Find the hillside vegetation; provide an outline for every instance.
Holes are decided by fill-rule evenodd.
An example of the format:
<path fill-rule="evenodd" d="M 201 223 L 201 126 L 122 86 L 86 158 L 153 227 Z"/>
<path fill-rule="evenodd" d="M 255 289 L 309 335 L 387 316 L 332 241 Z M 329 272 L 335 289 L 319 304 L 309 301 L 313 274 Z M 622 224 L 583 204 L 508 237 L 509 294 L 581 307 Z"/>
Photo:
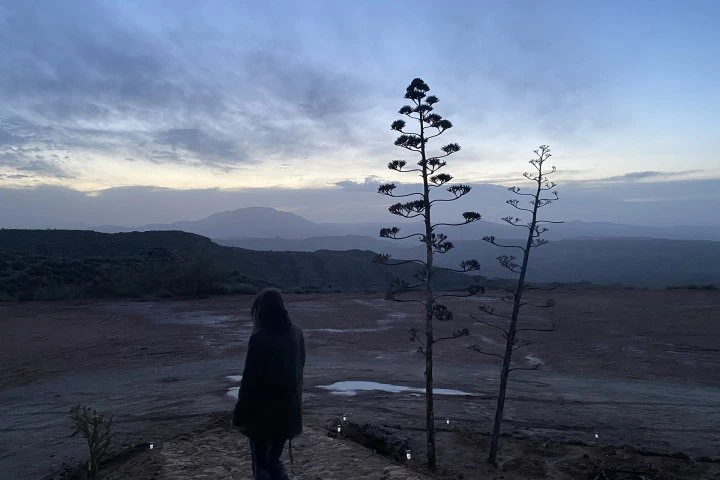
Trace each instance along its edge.
<path fill-rule="evenodd" d="M 720 285 L 720 242 L 697 240 L 674 240 L 632 237 L 624 238 L 608 237 L 554 240 L 534 253 L 528 276 L 531 281 L 570 283 L 585 281 L 603 285 L 620 283 L 629 286 L 656 288 L 691 285 Z M 319 248 L 342 250 L 350 247 L 390 253 L 397 258 L 420 259 L 424 256 L 424 247 L 417 242 L 390 242 L 370 237 L 352 236 L 337 237 L 318 237 L 305 239 L 259 238 L 234 238 L 217 240 L 221 244 L 261 250 L 286 250 L 313 251 Z M 462 259 L 475 258 L 482 264 L 481 273 L 487 277 L 508 277 L 508 272 L 497 263 L 496 257 L 506 252 L 481 240 L 454 242 L 455 248 L 437 259 L 438 265 L 454 268 Z M 510 244 L 518 240 L 506 239 L 503 243 Z"/>
<path fill-rule="evenodd" d="M 294 291 L 385 291 L 394 277 L 414 273 L 414 266 L 390 267 L 372 263 L 375 254 L 369 251 L 263 252 L 221 246 L 202 236 L 182 232 L 164 231 L 107 234 L 89 231 L 55 230 L 0 230 L 0 300 L 11 300 L 161 296 L 182 296 L 233 293 L 253 293 L 266 286 L 275 286 Z M 444 273 L 436 279 L 442 289 L 461 289 L 478 282 L 467 275 Z"/>

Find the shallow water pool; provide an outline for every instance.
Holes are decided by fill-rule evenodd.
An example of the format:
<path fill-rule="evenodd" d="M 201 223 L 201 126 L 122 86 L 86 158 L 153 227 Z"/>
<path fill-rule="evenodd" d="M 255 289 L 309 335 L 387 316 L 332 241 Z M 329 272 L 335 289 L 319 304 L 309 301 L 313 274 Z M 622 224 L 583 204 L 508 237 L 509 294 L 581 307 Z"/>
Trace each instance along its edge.
<path fill-rule="evenodd" d="M 327 385 L 319 386 L 319 388 L 330 391 L 331 394 L 352 396 L 361 391 L 379 391 L 393 393 L 424 394 L 425 388 L 420 388 L 366 381 L 342 381 Z M 438 395 L 459 396 L 473 396 L 474 394 L 459 390 L 449 389 L 434 389 L 434 393 Z"/>

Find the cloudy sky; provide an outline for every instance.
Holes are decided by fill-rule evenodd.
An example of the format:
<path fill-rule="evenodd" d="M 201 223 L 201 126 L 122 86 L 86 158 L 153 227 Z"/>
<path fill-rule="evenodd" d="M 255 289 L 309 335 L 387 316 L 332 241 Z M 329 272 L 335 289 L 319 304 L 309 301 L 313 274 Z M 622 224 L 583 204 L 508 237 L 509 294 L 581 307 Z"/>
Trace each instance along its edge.
<path fill-rule="evenodd" d="M 0 224 L 7 226 L 139 224 L 197 218 L 217 211 L 261 204 L 294 211 L 317 221 L 387 219 L 386 200 L 372 193 L 377 180 L 412 180 L 392 175 L 385 166 L 389 160 L 408 157 L 394 145 L 389 125 L 404 102 L 404 88 L 413 77 L 422 76 L 441 100 L 435 110 L 456 124 L 443 138 L 463 145 L 448 167 L 457 180 L 477 185 L 477 211 L 501 212 L 495 185 L 511 185 L 520 178 L 532 151 L 538 144 L 551 144 L 565 205 L 557 210 L 566 218 L 645 224 L 720 224 L 714 205 L 720 200 L 720 56 L 719 3 L 712 1 L 462 1 L 434 2 L 368 1 L 249 2 L 43 1 L 0 0 Z"/>

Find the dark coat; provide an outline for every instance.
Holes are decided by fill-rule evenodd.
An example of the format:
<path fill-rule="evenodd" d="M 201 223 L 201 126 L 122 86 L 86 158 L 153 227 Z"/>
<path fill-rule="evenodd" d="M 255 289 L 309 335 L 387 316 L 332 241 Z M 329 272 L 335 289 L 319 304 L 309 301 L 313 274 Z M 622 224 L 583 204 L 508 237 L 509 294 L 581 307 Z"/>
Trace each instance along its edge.
<path fill-rule="evenodd" d="M 250 338 L 238 399 L 233 416 L 233 425 L 239 428 L 243 434 L 254 440 L 279 440 L 290 439 L 302 433 L 302 405 L 303 373 L 305 361 L 305 351 L 303 331 L 288 320 L 273 329 L 263 329 L 252 334 Z"/>

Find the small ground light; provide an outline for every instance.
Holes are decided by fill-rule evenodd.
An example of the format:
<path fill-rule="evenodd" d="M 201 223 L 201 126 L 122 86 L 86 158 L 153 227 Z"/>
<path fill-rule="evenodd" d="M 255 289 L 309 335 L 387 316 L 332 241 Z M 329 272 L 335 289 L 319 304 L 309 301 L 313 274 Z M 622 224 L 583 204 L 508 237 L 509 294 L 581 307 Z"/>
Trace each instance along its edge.
<path fill-rule="evenodd" d="M 347 416 L 345 415 L 343 415 L 342 420 L 344 422 L 348 421 L 347 420 Z"/>
<path fill-rule="evenodd" d="M 594 433 L 594 438 L 597 439 L 599 438 L 599 434 L 597 433 L 598 432 Z"/>
<path fill-rule="evenodd" d="M 408 449 L 406 451 L 406 456 L 407 460 L 410 460 L 412 455 L 411 456 L 411 451 L 412 450 Z"/>
<path fill-rule="evenodd" d="M 337 427 L 337 432 L 340 433 L 341 433 L 341 427 L 339 424 Z"/>
<path fill-rule="evenodd" d="M 449 425 L 450 423 L 450 419 L 448 418 L 446 418 L 446 424 Z"/>
<path fill-rule="evenodd" d="M 154 449 L 154 444 L 155 443 L 151 442 L 149 444 L 149 449 L 152 449 L 150 450 Z"/>

